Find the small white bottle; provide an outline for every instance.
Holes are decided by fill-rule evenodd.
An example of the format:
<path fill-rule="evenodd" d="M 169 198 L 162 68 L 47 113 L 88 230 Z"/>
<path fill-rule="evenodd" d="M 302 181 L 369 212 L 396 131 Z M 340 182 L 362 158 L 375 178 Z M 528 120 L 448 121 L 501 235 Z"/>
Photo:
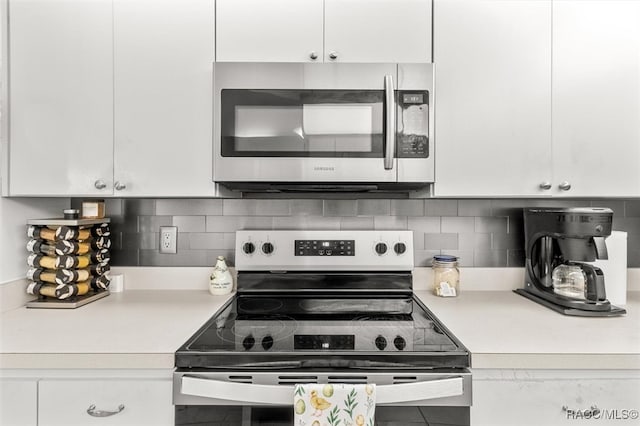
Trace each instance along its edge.
<path fill-rule="evenodd" d="M 222 295 L 229 294 L 233 288 L 233 279 L 223 256 L 218 256 L 214 270 L 210 277 L 210 281 L 209 290 L 212 295 Z"/>

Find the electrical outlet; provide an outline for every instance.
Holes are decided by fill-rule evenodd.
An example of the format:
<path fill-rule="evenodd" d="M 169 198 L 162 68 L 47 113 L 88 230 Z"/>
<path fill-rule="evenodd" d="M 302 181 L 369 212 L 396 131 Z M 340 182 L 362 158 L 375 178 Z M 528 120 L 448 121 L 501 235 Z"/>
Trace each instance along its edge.
<path fill-rule="evenodd" d="M 177 253 L 177 227 L 173 226 L 160 226 L 160 253 L 169 253 L 173 254 Z"/>

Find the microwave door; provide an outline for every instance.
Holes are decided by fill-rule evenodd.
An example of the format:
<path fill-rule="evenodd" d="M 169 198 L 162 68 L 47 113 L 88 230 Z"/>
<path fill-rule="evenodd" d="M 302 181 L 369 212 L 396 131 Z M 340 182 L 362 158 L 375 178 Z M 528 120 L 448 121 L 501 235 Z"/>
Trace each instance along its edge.
<path fill-rule="evenodd" d="M 218 181 L 320 182 L 393 182 L 397 180 L 394 140 L 395 116 L 393 84 L 391 79 L 391 92 L 381 90 L 287 89 L 222 89 L 220 96 L 220 157 L 214 172 Z"/>

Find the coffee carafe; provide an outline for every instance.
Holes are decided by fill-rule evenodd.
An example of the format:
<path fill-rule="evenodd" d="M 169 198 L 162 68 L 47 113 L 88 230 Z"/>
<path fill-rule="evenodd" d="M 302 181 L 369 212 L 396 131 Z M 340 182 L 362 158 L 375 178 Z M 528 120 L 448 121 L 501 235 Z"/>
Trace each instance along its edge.
<path fill-rule="evenodd" d="M 524 210 L 525 243 L 526 259 L 524 288 L 514 291 L 519 294 L 566 315 L 583 316 L 613 316 L 625 314 L 625 310 L 610 304 L 606 297 L 604 273 L 599 268 L 588 263 L 600 259 L 608 259 L 605 238 L 611 234 L 613 211 L 607 208 L 587 208 L 528 208 Z"/>

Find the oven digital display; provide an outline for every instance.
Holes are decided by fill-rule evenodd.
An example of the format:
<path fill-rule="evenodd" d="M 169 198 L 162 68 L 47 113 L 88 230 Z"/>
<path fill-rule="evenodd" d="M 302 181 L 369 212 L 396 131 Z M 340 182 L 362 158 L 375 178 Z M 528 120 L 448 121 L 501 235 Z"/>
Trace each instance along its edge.
<path fill-rule="evenodd" d="M 354 345 L 355 339 L 354 335 L 294 335 L 294 350 L 354 350 Z"/>
<path fill-rule="evenodd" d="M 295 240 L 295 256 L 355 256 L 355 240 Z"/>

